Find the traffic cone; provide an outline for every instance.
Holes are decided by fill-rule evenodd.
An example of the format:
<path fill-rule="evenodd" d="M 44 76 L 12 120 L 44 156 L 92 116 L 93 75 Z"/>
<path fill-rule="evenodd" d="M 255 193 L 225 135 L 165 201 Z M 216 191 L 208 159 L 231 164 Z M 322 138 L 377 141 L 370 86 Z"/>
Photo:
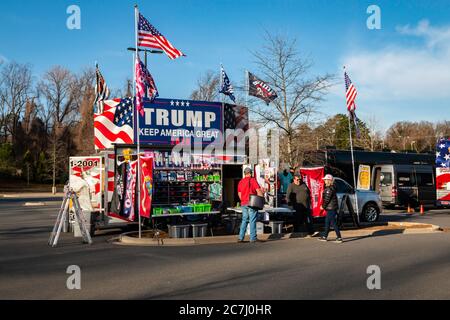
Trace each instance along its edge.
<path fill-rule="evenodd" d="M 408 203 L 407 212 L 407 213 L 411 213 L 410 203 L 409 205 Z"/>
<path fill-rule="evenodd" d="M 423 215 L 424 213 L 424 208 L 422 203 L 420 206 L 420 214 Z"/>

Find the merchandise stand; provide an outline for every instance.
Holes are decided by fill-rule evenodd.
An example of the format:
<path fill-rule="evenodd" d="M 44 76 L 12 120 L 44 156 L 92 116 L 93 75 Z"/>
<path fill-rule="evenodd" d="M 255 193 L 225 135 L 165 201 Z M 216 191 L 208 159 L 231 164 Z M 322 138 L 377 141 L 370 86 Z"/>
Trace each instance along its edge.
<path fill-rule="evenodd" d="M 172 146 L 160 147 L 162 146 L 140 145 L 141 155 L 148 155 L 153 158 L 153 190 L 150 219 L 152 225 L 155 231 L 157 225 L 164 223 L 155 220 L 159 218 L 178 220 L 196 216 L 208 218 L 221 212 L 217 209 L 221 206 L 223 198 L 223 171 L 222 164 L 213 156 L 205 156 L 193 154 L 171 153 Z M 137 158 L 136 145 L 122 145 L 115 145 L 114 154 L 114 166 L 116 171 L 119 164 L 125 160 L 124 151 L 128 152 L 134 162 Z M 139 210 L 135 210 L 135 218 Z"/>

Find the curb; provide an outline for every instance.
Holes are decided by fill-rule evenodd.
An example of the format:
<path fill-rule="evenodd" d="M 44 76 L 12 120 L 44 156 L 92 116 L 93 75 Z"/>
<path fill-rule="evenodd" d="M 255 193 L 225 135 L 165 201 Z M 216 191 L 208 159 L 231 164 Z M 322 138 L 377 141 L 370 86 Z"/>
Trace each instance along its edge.
<path fill-rule="evenodd" d="M 124 233 L 110 241 L 113 243 L 119 245 L 144 246 L 186 246 L 220 244 L 237 243 L 237 235 L 216 236 L 212 237 L 186 238 L 164 238 L 159 240 L 151 238 L 138 238 L 134 236 L 138 233 L 135 231 Z M 374 236 L 378 233 L 382 232 L 399 231 L 398 234 L 424 234 L 440 232 L 444 230 L 436 225 L 419 223 L 405 222 L 389 222 L 383 226 L 393 227 L 396 229 L 376 228 L 368 230 L 363 229 L 355 230 L 342 230 L 344 238 L 365 237 Z M 283 234 L 264 234 L 258 235 L 258 239 L 264 242 L 295 239 L 310 239 L 306 233 L 287 233 Z M 143 233 L 150 233 L 153 231 L 143 231 Z M 247 235 L 245 241 L 249 240 Z"/>

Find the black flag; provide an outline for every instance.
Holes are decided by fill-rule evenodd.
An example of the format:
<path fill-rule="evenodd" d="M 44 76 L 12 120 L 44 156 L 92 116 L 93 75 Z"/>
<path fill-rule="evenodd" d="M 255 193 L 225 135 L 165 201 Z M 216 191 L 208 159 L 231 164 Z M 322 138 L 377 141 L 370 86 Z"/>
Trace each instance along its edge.
<path fill-rule="evenodd" d="M 268 106 L 271 101 L 272 101 L 277 98 L 277 94 L 276 93 L 269 85 L 252 74 L 252 73 L 248 72 L 248 81 L 249 95 L 251 95 L 259 98 L 265 101 Z"/>

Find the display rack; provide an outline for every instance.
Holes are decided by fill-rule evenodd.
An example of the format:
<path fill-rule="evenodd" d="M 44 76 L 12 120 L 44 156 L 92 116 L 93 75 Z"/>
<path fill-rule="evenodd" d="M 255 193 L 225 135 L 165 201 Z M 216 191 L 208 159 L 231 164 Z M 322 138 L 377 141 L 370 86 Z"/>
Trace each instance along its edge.
<path fill-rule="evenodd" d="M 191 154 L 184 154 L 174 153 L 169 149 L 156 149 L 143 147 L 140 154 L 146 154 L 153 158 L 153 185 L 152 208 L 152 217 L 165 217 L 204 214 L 216 214 L 220 212 L 216 210 L 218 203 L 223 199 L 210 199 L 210 190 L 216 190 L 211 186 L 215 183 L 220 185 L 218 188 L 223 198 L 223 171 L 222 164 L 213 157 Z M 120 152 L 116 152 L 115 160 L 116 164 L 123 161 L 124 157 Z M 135 152 L 131 154 L 131 160 L 138 159 Z M 165 211 L 170 210 L 170 213 Z"/>

